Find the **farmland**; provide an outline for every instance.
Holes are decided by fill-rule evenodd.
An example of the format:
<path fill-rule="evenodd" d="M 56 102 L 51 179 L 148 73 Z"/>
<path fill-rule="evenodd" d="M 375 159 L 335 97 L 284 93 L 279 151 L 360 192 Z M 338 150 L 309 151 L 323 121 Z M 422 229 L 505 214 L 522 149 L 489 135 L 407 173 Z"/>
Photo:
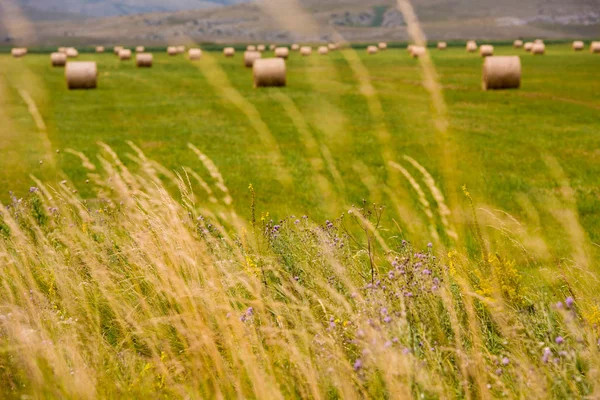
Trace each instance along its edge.
<path fill-rule="evenodd" d="M 29 174 L 58 181 L 69 179 L 86 197 L 85 172 L 78 158 L 55 151 L 70 148 L 82 152 L 95 162 L 101 141 L 121 155 L 131 152 L 128 140 L 139 146 L 146 155 L 171 170 L 181 172 L 182 167 L 200 170 L 199 158 L 187 147 L 190 142 L 207 155 L 220 170 L 241 214 L 246 215 L 249 202 L 248 183 L 254 184 L 261 209 L 280 219 L 291 214 L 309 214 L 317 219 L 332 218 L 363 199 L 391 205 L 384 183 L 390 179 L 374 129 L 380 121 L 390 135 L 389 150 L 394 162 L 401 162 L 406 154 L 425 167 L 446 192 L 467 184 L 479 203 L 499 208 L 524 221 L 530 216 L 521 200 L 529 198 L 539 214 L 539 229 L 560 240 L 560 228 L 541 198 L 554 192 L 558 184 L 550 177 L 543 157 L 556 158 L 575 191 L 579 214 L 592 242 L 600 242 L 599 207 L 600 167 L 595 161 L 600 142 L 597 134 L 600 84 L 595 76 L 600 58 L 587 52 L 575 54 L 567 45 L 550 45 L 547 56 L 537 57 L 522 53 L 523 79 L 521 90 L 490 92 L 481 91 L 481 58 L 458 47 L 432 54 L 448 107 L 449 135 L 456 148 L 456 188 L 446 188 L 442 172 L 442 141 L 434 128 L 430 98 L 421 81 L 419 63 L 397 48 L 370 57 L 361 50 L 357 52 L 381 103 L 383 113 L 378 122 L 369 110 L 367 97 L 362 94 L 355 73 L 344 52 L 302 58 L 294 53 L 288 62 L 288 87 L 254 90 L 250 70 L 241 67 L 241 52 L 229 60 L 216 52 L 205 52 L 204 60 L 194 63 L 184 58 L 155 54 L 155 67 L 145 70 L 136 68 L 134 61 L 122 62 L 111 54 L 82 54 L 79 59 L 99 62 L 99 89 L 90 91 L 67 91 L 62 69 L 49 67 L 48 55 L 31 55 L 18 61 L 3 55 L 0 59 L 3 111 L 9 124 L 3 126 L 0 165 L 0 180 L 5 201 L 10 190 L 22 195 L 31 185 Z M 47 134 L 40 134 L 18 89 L 26 90 L 32 97 L 47 127 Z M 419 209 L 419 203 L 407 180 L 399 178 L 393 192 L 407 200 L 411 208 Z M 314 156 L 324 161 L 322 174 L 333 192 L 323 192 L 309 160 Z M 496 55 L 521 53 L 509 46 L 496 47 Z M 279 152 L 282 165 L 274 165 L 273 152 Z M 370 185 L 361 176 L 372 176 L 377 184 Z M 282 183 L 281 173 L 289 178 Z"/>
<path fill-rule="evenodd" d="M 429 48 L 430 58 L 413 59 L 399 44 L 371 56 L 360 46 L 304 57 L 292 52 L 287 62 L 287 86 L 254 89 L 251 68 L 243 68 L 241 50 L 231 59 L 208 45 L 197 62 L 155 48 L 152 68 L 136 68 L 135 62 L 81 48 L 78 60 L 98 63 L 98 88 L 91 90 L 67 90 L 63 68 L 52 68 L 46 49 L 33 49 L 23 58 L 0 55 L 0 278 L 0 398 L 86 398 L 596 398 L 600 387 L 600 318 L 597 246 L 600 241 L 600 82 L 597 76 L 600 57 L 587 51 L 575 53 L 567 43 L 548 43 L 542 57 L 497 42 L 494 55 L 521 55 L 522 79 L 519 90 L 482 91 L 482 58 L 454 42 L 445 52 Z"/>

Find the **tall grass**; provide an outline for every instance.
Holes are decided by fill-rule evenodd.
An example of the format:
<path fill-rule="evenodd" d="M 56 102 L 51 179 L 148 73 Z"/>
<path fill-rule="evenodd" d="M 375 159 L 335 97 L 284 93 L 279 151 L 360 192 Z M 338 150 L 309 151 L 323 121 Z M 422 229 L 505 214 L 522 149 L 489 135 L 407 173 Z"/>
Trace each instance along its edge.
<path fill-rule="evenodd" d="M 215 197 L 229 196 L 216 165 L 209 159 L 203 160 L 217 186 L 204 196 L 192 192 L 192 172 L 170 177 L 180 196 L 172 196 L 162 181 L 169 173 L 138 151 L 133 158 L 140 172 L 133 174 L 107 146 L 101 158 L 101 170 L 86 162 L 97 200 L 83 201 L 69 181 L 52 188 L 39 181 L 28 196 L 2 207 L 0 222 L 0 393 L 2 398 L 182 398 L 496 398 L 597 398 L 600 394 L 599 313 L 593 311 L 593 293 L 583 299 L 585 284 L 565 278 L 560 304 L 550 300 L 545 281 L 531 287 L 525 284 L 514 262 L 497 246 L 494 250 L 479 231 L 474 207 L 472 222 L 477 251 L 469 256 L 461 250 L 415 249 L 391 227 L 381 225 L 382 205 L 364 204 L 320 226 L 305 216 L 294 216 L 275 222 L 262 212 L 253 195 L 246 219 L 236 214 L 226 200 L 214 205 Z M 588 285 L 598 285 L 595 277 L 583 274 Z"/>

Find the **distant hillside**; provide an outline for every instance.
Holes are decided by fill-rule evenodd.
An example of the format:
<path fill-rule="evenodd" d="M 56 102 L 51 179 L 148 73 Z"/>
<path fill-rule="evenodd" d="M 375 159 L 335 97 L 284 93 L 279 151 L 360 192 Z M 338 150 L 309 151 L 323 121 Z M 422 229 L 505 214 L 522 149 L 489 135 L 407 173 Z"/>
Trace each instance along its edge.
<path fill-rule="evenodd" d="M 19 0 L 31 6 L 34 1 L 49 8 L 52 3 L 78 3 L 81 8 L 69 8 L 78 16 L 93 7 L 120 7 L 130 3 L 145 10 L 155 7 L 214 6 L 209 8 L 172 12 L 161 12 L 91 19 L 84 24 L 74 18 L 61 21 L 41 21 L 35 24 L 37 43 L 45 44 L 71 43 L 76 44 L 114 43 L 133 44 L 141 43 L 162 45 L 189 41 L 226 43 L 231 42 L 293 42 L 318 42 L 332 39 L 334 29 L 350 42 L 379 40 L 400 41 L 408 39 L 404 18 L 397 9 L 395 0 L 299 0 L 307 19 L 301 19 L 298 12 L 292 11 L 278 3 L 269 3 L 278 7 L 277 12 L 269 12 L 259 3 L 244 3 L 222 6 L 203 0 L 149 0 L 145 1 L 119 0 Z M 517 37 L 566 38 L 574 37 L 591 38 L 600 36 L 600 0 L 552 0 L 414 0 L 415 7 L 423 28 L 430 39 L 511 39 Z"/>
<path fill-rule="evenodd" d="M 117 16 L 137 14 L 157 12 L 167 12 L 199 9 L 232 4 L 239 1 L 234 0 L 17 0 L 17 3 L 26 9 L 35 12 L 65 13 L 90 17 L 96 17 Z"/>

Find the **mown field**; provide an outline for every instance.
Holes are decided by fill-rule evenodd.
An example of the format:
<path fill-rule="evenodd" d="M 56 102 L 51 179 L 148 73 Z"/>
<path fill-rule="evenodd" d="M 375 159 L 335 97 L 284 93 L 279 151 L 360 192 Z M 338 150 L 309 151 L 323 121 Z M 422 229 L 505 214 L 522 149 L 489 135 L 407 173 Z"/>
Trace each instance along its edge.
<path fill-rule="evenodd" d="M 287 88 L 253 89 L 251 71 L 242 67 L 240 52 L 232 60 L 210 51 L 198 63 L 157 53 L 152 69 L 136 69 L 133 61 L 121 62 L 112 54 L 81 53 L 80 60 L 97 60 L 100 73 L 98 90 L 67 91 L 62 69 L 50 68 L 48 54 L 31 54 L 20 60 L 0 54 L 0 188 L 0 330 L 0 398 L 240 398 L 259 399 L 420 398 L 598 398 L 600 394 L 600 317 L 597 245 L 600 235 L 600 106 L 599 55 L 572 52 L 567 45 L 550 44 L 543 58 L 522 54 L 523 80 L 520 90 L 489 92 L 481 91 L 481 58 L 457 48 L 431 53 L 433 64 L 409 58 L 405 50 L 392 49 L 374 56 L 348 49 L 322 56 L 290 56 Z M 497 46 L 496 54 L 521 53 L 507 46 Z"/>
<path fill-rule="evenodd" d="M 448 135 L 454 147 L 454 181 L 450 189 L 444 179 L 443 140 L 434 128 L 430 97 L 422 82 L 419 62 L 410 58 L 405 50 L 395 49 L 369 57 L 363 49 L 356 52 L 367 72 L 383 114 L 374 115 L 352 64 L 352 50 L 305 58 L 293 53 L 288 62 L 288 87 L 254 90 L 250 69 L 243 68 L 241 51 L 231 60 L 216 52 L 206 53 L 200 63 L 156 53 L 153 69 L 136 69 L 134 61 L 121 62 L 113 54 L 80 54 L 80 60 L 98 61 L 99 88 L 91 91 L 67 91 L 62 68 L 50 68 L 48 55 L 31 55 L 19 60 L 0 55 L 0 88 L 2 107 L 0 174 L 1 198 L 6 202 L 9 190 L 22 195 L 31 185 L 29 174 L 55 181 L 70 180 L 84 196 L 92 196 L 85 188 L 85 171 L 79 159 L 63 151 L 68 148 L 83 152 L 97 164 L 98 142 L 104 142 L 122 156 L 131 152 L 128 140 L 140 147 L 146 155 L 172 170 L 181 172 L 184 165 L 202 174 L 201 161 L 187 146 L 190 142 L 211 158 L 223 175 L 238 211 L 248 218 L 249 184 L 255 185 L 260 210 L 278 218 L 307 214 L 317 219 L 333 218 L 364 199 L 389 206 L 388 216 L 397 218 L 398 208 L 391 205 L 390 192 L 398 196 L 413 213 L 402 217 L 416 223 L 424 217 L 418 197 L 402 174 L 392 177 L 382 155 L 382 145 L 391 159 L 403 165 L 416 177 L 420 174 L 402 158 L 410 155 L 430 172 L 446 196 L 466 183 L 478 204 L 508 212 L 546 237 L 559 250 L 564 240 L 563 228 L 548 204 L 547 196 L 556 194 L 558 185 L 545 160 L 549 155 L 558 162 L 575 193 L 577 212 L 592 243 L 600 242 L 600 165 L 597 161 L 600 144 L 600 82 L 597 77 L 600 58 L 587 51 L 575 54 L 568 45 L 552 44 L 544 57 L 535 57 L 507 46 L 496 48 L 496 54 L 522 54 L 523 78 L 521 90 L 486 92 L 481 91 L 481 59 L 458 48 L 431 52 L 448 108 Z M 48 130 L 40 133 L 19 90 L 29 92 Z M 376 130 L 384 129 L 391 135 L 385 144 L 377 137 Z"/>

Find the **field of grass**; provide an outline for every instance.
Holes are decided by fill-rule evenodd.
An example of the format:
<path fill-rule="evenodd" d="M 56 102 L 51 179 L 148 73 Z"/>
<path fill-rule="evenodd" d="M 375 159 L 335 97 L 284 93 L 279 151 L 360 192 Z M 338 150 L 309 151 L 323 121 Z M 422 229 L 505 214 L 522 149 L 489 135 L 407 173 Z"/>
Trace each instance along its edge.
<path fill-rule="evenodd" d="M 0 54 L 0 201 L 10 206 L 0 216 L 0 262 L 6 267 L 0 277 L 0 366 L 4 394 L 78 398 L 140 396 L 186 397 L 303 398 L 593 397 L 598 395 L 600 319 L 597 249 L 600 238 L 600 81 L 597 77 L 600 57 L 556 44 L 541 58 L 522 53 L 523 81 L 520 90 L 485 92 L 481 91 L 481 58 L 457 48 L 431 53 L 444 101 L 436 102 L 435 83 L 424 85 L 422 62 L 409 58 L 405 50 L 394 49 L 372 56 L 351 49 L 303 58 L 293 53 L 288 61 L 288 87 L 253 89 L 251 71 L 242 67 L 240 52 L 232 60 L 210 51 L 198 62 L 156 53 L 153 69 L 137 69 L 133 61 L 121 62 L 113 54 L 81 54 L 80 59 L 98 61 L 100 86 L 94 91 L 67 91 L 62 69 L 50 68 L 48 55 L 30 55 L 18 60 Z M 497 46 L 496 55 L 521 53 L 507 46 Z"/>
<path fill-rule="evenodd" d="M 0 56 L 0 84 L 3 113 L 0 167 L 1 198 L 7 200 L 9 189 L 22 194 L 30 187 L 29 174 L 58 181 L 69 178 L 85 196 L 84 173 L 77 158 L 55 150 L 70 148 L 84 153 L 94 162 L 100 140 L 122 155 L 130 150 L 127 141 L 132 141 L 152 159 L 173 170 L 186 166 L 198 171 L 201 162 L 187 146 L 190 142 L 211 158 L 220 170 L 240 212 L 247 213 L 249 183 L 254 184 L 261 209 L 279 219 L 290 214 L 309 214 L 317 219 L 331 218 L 364 199 L 392 206 L 386 187 L 392 180 L 382 158 L 382 144 L 374 132 L 376 123 L 347 56 L 338 52 L 325 57 L 301 58 L 294 53 L 288 62 L 288 88 L 254 90 L 250 71 L 241 67 L 241 53 L 229 60 L 214 52 L 197 64 L 183 58 L 156 54 L 153 69 L 138 70 L 132 62 L 121 62 L 111 54 L 83 54 L 80 59 L 99 61 L 99 89 L 90 91 L 67 91 L 62 68 L 50 68 L 47 55 L 32 55 L 20 60 Z M 391 138 L 385 145 L 392 159 L 399 163 L 406 154 L 425 166 L 444 191 L 458 191 L 466 183 L 478 202 L 506 211 L 520 220 L 532 219 L 557 250 L 562 247 L 563 229 L 553 216 L 545 197 L 555 194 L 558 184 L 549 173 L 545 157 L 553 157 L 561 167 L 575 192 L 578 215 L 592 242 L 600 243 L 600 165 L 597 160 L 600 101 L 600 83 L 596 76 L 600 58 L 587 52 L 574 54 L 567 45 L 551 45 L 543 58 L 522 54 L 523 72 L 522 89 L 514 91 L 486 92 L 481 91 L 481 59 L 458 48 L 432 53 L 448 107 L 449 135 L 456 152 L 454 187 L 446 188 L 442 171 L 442 146 L 432 123 L 430 98 L 421 81 L 419 64 L 400 49 L 373 56 L 358 52 L 382 108 L 380 119 Z M 18 90 L 28 91 L 47 127 L 47 134 L 39 133 Z M 402 176 L 391 190 L 406 199 L 409 207 L 419 210 L 418 198 Z M 496 47 L 496 54 L 515 54 L 511 47 Z M 272 154 L 279 153 L 281 165 L 274 165 Z M 366 174 L 374 178 L 370 185 L 365 179 Z M 279 95 L 286 96 L 286 108 Z M 423 218 L 418 210 L 413 216 Z"/>

